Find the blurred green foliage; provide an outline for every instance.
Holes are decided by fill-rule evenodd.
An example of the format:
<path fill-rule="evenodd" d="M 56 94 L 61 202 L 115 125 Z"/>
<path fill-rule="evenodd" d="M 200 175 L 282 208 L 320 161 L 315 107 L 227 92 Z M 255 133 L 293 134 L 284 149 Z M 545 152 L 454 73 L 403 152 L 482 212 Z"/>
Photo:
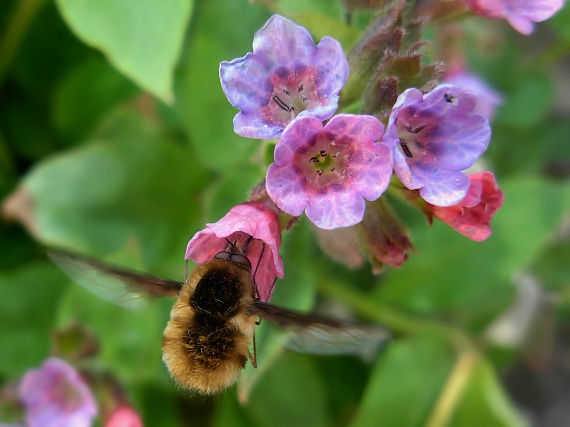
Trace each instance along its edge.
<path fill-rule="evenodd" d="M 560 225 L 570 210 L 569 79 L 567 71 L 570 58 L 570 4 L 528 38 L 517 34 L 503 22 L 470 18 L 460 22 L 466 36 L 461 44 L 472 70 L 487 79 L 505 98 L 492 125 L 493 138 L 484 160 L 505 192 L 505 203 L 492 222 L 493 235 L 487 242 L 474 243 L 439 222 L 428 228 L 422 215 L 396 203 L 398 214 L 407 221 L 417 251 L 400 270 L 390 268 L 375 278 L 366 266 L 355 272 L 333 262 L 320 251 L 308 224 L 302 220 L 285 238 L 282 250 L 286 274 L 276 287 L 273 303 L 309 312 L 322 297 L 340 302 L 364 321 L 380 322 L 393 331 L 395 340 L 372 361 L 351 357 L 321 357 L 295 354 L 282 347 L 279 331 L 264 323 L 257 329 L 258 369 L 247 366 L 238 385 L 212 400 L 179 390 L 168 377 L 160 356 L 161 337 L 172 301 L 155 301 L 147 311 L 129 311 L 101 300 L 73 284 L 45 259 L 44 246 L 60 246 L 153 274 L 183 279 L 185 243 L 208 222 L 216 221 L 234 205 L 247 199 L 248 191 L 265 176 L 267 147 L 259 141 L 242 139 L 233 133 L 232 118 L 236 111 L 228 103 L 219 85 L 218 64 L 250 52 L 253 35 L 275 11 L 306 25 L 317 40 L 326 35 L 337 37 L 348 51 L 373 16 L 359 11 L 347 25 L 337 0 L 278 0 L 267 7 L 244 0 L 82 1 L 5 0 L 0 13 L 0 193 L 3 198 L 17 191 L 16 215 L 25 226 L 12 222 L 5 203 L 0 237 L 0 381 L 14 380 L 49 356 L 51 333 L 75 320 L 91 329 L 100 345 L 99 353 L 83 367 L 109 372 L 119 380 L 148 426 L 408 426 L 526 426 L 499 377 L 529 355 L 524 343 L 512 344 L 491 339 L 488 327 L 518 299 L 517 275 L 526 274 L 536 277 L 556 314 L 547 334 L 568 326 L 570 306 L 570 233 Z M 439 27 L 427 27 L 426 34 L 436 34 Z"/>

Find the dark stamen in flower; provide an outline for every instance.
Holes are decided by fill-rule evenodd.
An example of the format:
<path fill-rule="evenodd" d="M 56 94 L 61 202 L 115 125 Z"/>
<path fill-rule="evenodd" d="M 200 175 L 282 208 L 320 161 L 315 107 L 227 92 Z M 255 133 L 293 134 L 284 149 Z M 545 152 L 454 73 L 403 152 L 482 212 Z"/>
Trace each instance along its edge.
<path fill-rule="evenodd" d="M 307 97 L 302 95 L 301 94 L 301 98 L 302 102 L 305 102 L 307 99 Z"/>
<path fill-rule="evenodd" d="M 402 140 L 401 139 L 400 144 L 405 155 L 409 158 L 413 158 L 413 156 L 410 150 L 405 141 Z"/>
<path fill-rule="evenodd" d="M 279 97 L 275 95 L 272 98 L 277 104 L 279 107 L 285 111 L 291 111 L 292 107 L 289 106 L 282 101 Z"/>
<path fill-rule="evenodd" d="M 335 158 L 339 156 L 340 154 L 340 152 L 337 152 L 333 155 L 331 156 L 334 158 Z"/>
<path fill-rule="evenodd" d="M 321 176 L 323 172 L 323 169 L 318 169 L 317 172 L 319 176 Z"/>
<path fill-rule="evenodd" d="M 415 141 L 417 147 L 420 151 L 424 151 L 422 150 L 424 149 L 421 143 L 417 141 Z"/>
<path fill-rule="evenodd" d="M 334 172 L 335 170 L 335 168 L 331 166 L 329 168 L 331 172 Z"/>
<path fill-rule="evenodd" d="M 327 152 L 325 150 L 321 150 L 320 153 L 321 156 L 323 157 L 327 156 Z"/>
<path fill-rule="evenodd" d="M 423 130 L 426 126 L 425 124 L 423 125 L 422 125 L 417 128 L 412 130 L 411 127 L 408 127 L 408 131 L 411 133 L 416 134 Z"/>
<path fill-rule="evenodd" d="M 283 88 L 283 92 L 288 95 L 290 95 L 290 92 L 287 90 L 289 89 Z"/>
<path fill-rule="evenodd" d="M 312 156 L 309 160 L 309 163 L 316 163 L 320 160 L 318 159 L 317 158 L 313 156 L 313 158 Z"/>
<path fill-rule="evenodd" d="M 303 83 L 299 83 L 298 86 L 298 92 L 304 91 L 303 90 L 304 88 Z"/>
<path fill-rule="evenodd" d="M 444 98 L 445 102 L 451 103 L 456 98 L 454 97 L 453 96 L 446 93 L 443 96 L 443 100 Z"/>

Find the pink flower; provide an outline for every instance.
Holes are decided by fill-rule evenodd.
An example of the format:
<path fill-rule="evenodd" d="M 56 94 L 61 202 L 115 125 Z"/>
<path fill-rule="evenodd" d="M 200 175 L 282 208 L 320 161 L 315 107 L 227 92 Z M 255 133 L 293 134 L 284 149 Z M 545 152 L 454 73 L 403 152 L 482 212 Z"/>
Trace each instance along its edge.
<path fill-rule="evenodd" d="M 283 262 L 279 254 L 279 248 L 281 244 L 281 233 L 277 213 L 261 202 L 247 202 L 235 206 L 221 219 L 215 223 L 207 224 L 205 229 L 195 234 L 188 244 L 184 259 L 191 259 L 197 263 L 203 263 L 212 259 L 217 253 L 225 250 L 228 245 L 228 240 L 233 243 L 237 242 L 238 248 L 244 244 L 250 236 L 253 237 L 244 252 L 251 263 L 257 289 L 261 300 L 266 302 L 270 299 L 274 281 L 276 277 L 282 278 L 284 274 Z"/>
<path fill-rule="evenodd" d="M 220 78 L 223 91 L 232 105 L 241 110 L 234 118 L 234 130 L 239 135 L 250 138 L 269 139 L 278 137 L 293 118 L 297 115 L 306 115 L 325 120 L 331 117 L 337 107 L 339 92 L 348 78 L 349 70 L 347 61 L 340 43 L 329 37 L 324 37 L 317 46 L 306 29 L 278 15 L 274 15 L 254 37 L 253 52 L 229 62 L 224 61 L 220 65 Z"/>
<path fill-rule="evenodd" d="M 490 127 L 486 118 L 481 115 L 473 113 L 477 99 L 475 94 L 460 87 L 447 84 L 442 84 L 426 95 L 414 88 L 408 89 L 399 96 L 393 108 L 382 142 L 392 148 L 395 172 L 406 188 L 413 190 L 418 189 L 423 199 L 431 204 L 439 206 L 450 206 L 456 204 L 465 197 L 469 186 L 469 180 L 461 171 L 470 167 L 486 149 L 491 135 Z"/>
<path fill-rule="evenodd" d="M 504 198 L 503 193 L 498 187 L 494 175 L 490 172 L 487 171 L 468 175 L 470 182 L 468 193 L 458 204 L 448 207 L 428 206 L 435 217 L 451 226 L 453 229 L 475 241 L 482 241 L 488 238 L 492 232 L 489 224 L 496 211 L 501 207 Z"/>
<path fill-rule="evenodd" d="M 466 71 L 457 71 L 447 75 L 445 78 L 445 83 L 461 87 L 474 93 L 477 97 L 477 102 L 473 112 L 474 113 L 480 114 L 490 120 L 494 117 L 496 107 L 502 104 L 502 96 L 479 77 Z"/>
<path fill-rule="evenodd" d="M 19 388 L 19 395 L 26 408 L 26 427 L 90 427 L 97 412 L 96 402 L 90 390 L 74 368 L 62 360 L 50 357 L 40 368 L 28 371 L 23 378 Z"/>
<path fill-rule="evenodd" d="M 531 34 L 534 28 L 533 22 L 540 22 L 549 18 L 563 6 L 564 0 L 466 0 L 466 2 L 475 13 L 490 18 L 505 19 L 519 32 L 526 35 Z"/>
<path fill-rule="evenodd" d="M 137 412 L 131 407 L 122 405 L 117 408 L 113 411 L 111 415 L 105 423 L 105 427 L 144 427 L 141 419 Z"/>
<path fill-rule="evenodd" d="M 353 225 L 361 221 L 365 210 L 365 199 L 372 201 L 380 197 L 387 187 L 392 174 L 392 161 L 389 148 L 383 144 L 377 142 L 383 134 L 383 125 L 375 118 L 370 116 L 341 114 L 333 117 L 324 127 L 320 120 L 312 117 L 299 117 L 292 122 L 282 135 L 275 148 L 275 162 L 269 166 L 266 181 L 267 192 L 280 209 L 294 216 L 300 216 L 304 211 L 309 219 L 320 228 L 331 229 Z"/>

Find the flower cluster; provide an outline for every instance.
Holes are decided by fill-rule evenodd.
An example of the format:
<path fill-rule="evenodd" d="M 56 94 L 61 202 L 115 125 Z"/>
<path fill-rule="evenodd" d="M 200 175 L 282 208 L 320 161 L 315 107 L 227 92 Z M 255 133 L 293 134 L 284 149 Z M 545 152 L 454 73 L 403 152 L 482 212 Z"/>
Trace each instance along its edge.
<path fill-rule="evenodd" d="M 18 392 L 26 410 L 26 426 L 31 427 L 89 427 L 97 413 L 97 407 L 93 394 L 78 373 L 72 366 L 60 359 L 50 358 L 39 368 L 28 371 L 22 380 Z"/>
<path fill-rule="evenodd" d="M 387 50 L 383 61 L 373 66 L 362 64 L 373 60 L 375 43 L 398 50 L 398 31 L 365 36 L 357 50 L 362 56 L 354 62 L 363 76 L 362 66 L 388 73 L 378 78 L 379 86 L 369 85 L 367 91 L 380 90 L 379 95 L 365 98 L 390 105 L 392 110 L 375 109 L 369 101 L 362 109 L 376 114 L 349 114 L 344 111 L 337 112 L 342 91 L 349 78 L 349 65 L 340 43 L 326 36 L 316 45 L 307 29 L 275 14 L 253 38 L 253 51 L 240 58 L 220 63 L 221 86 L 229 102 L 239 110 L 233 121 L 234 131 L 243 137 L 275 140 L 274 161 L 268 167 L 262 191 L 257 189 L 249 202 L 236 206 L 222 219 L 196 234 L 188 244 L 186 258 L 199 263 L 207 261 L 230 244 L 240 246 L 252 264 L 252 274 L 260 300 L 270 300 L 275 278 L 284 276 L 283 263 L 279 255 L 282 229 L 286 229 L 303 213 L 319 230 L 317 235 L 332 257 L 340 258 L 334 236 L 343 236 L 351 242 L 352 264 L 359 265 L 361 258 L 358 252 L 372 254 L 373 270 L 379 270 L 384 262 L 399 267 L 413 248 L 405 230 L 382 196 L 393 184 L 395 192 L 402 191 L 427 214 L 430 220 L 434 216 L 474 241 L 486 240 L 491 234 L 489 222 L 504 200 L 492 172 L 465 174 L 485 151 L 491 138 L 489 122 L 502 98 L 479 79 L 466 73 L 447 74 L 446 83 L 437 85 L 434 78 L 421 89 L 404 86 L 398 97 L 398 78 L 390 77 L 396 64 L 420 64 L 418 56 L 395 56 Z M 544 20 L 561 7 L 561 0 L 537 2 L 466 0 L 475 12 L 494 18 L 506 18 L 518 30 L 527 34 L 532 30 L 532 23 Z M 348 98 L 355 99 L 354 92 Z"/>

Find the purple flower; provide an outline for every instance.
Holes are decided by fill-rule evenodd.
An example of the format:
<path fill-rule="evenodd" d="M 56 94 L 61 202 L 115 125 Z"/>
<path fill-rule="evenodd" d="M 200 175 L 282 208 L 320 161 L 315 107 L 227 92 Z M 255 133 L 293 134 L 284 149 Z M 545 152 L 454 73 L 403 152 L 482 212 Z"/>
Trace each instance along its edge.
<path fill-rule="evenodd" d="M 387 187 L 392 173 L 392 161 L 389 147 L 377 142 L 382 137 L 383 126 L 375 117 L 360 115 L 347 115 L 341 114 L 333 117 L 324 128 L 320 119 L 309 117 L 299 117 L 292 122 L 282 135 L 275 148 L 275 162 L 269 166 L 266 182 L 267 192 L 280 209 L 294 216 L 300 216 L 304 210 L 308 218 L 317 226 L 324 229 L 332 229 L 354 225 L 362 220 L 365 208 L 365 199 L 372 201 L 380 197 Z"/>
<path fill-rule="evenodd" d="M 337 108 L 339 92 L 348 78 L 349 67 L 341 46 L 337 41 L 329 37 L 324 37 L 316 47 L 311 36 L 307 30 L 278 15 L 274 15 L 256 35 L 253 42 L 253 53 L 248 53 L 244 57 L 220 64 L 220 78 L 223 91 L 232 105 L 241 110 L 234 118 L 234 129 L 237 134 L 249 138 L 269 139 L 279 137 L 287 125 L 295 116 L 312 116 L 324 120 L 329 119 Z"/>
<path fill-rule="evenodd" d="M 473 111 L 475 113 L 480 114 L 491 120 L 494 116 L 496 107 L 502 103 L 502 96 L 492 88 L 482 79 L 475 75 L 465 71 L 457 71 L 446 75 L 445 82 L 471 91 L 475 93 L 477 97 L 477 103 Z"/>
<path fill-rule="evenodd" d="M 281 232 L 277 215 L 272 209 L 260 202 L 247 202 L 235 206 L 221 219 L 215 223 L 207 224 L 205 229 L 195 234 L 188 244 L 185 259 L 191 259 L 195 262 L 202 263 L 210 260 L 219 252 L 226 250 L 228 244 L 227 240 L 237 243 L 238 248 L 243 246 L 250 236 L 253 238 L 244 251 L 252 266 L 256 286 L 261 300 L 265 302 L 270 299 L 275 278 L 284 276 L 283 262 L 279 254 L 279 248 L 281 244 Z"/>
<path fill-rule="evenodd" d="M 511 26 L 521 33 L 527 35 L 533 32 L 534 26 L 533 22 L 540 22 L 549 18 L 563 6 L 564 0 L 466 0 L 467 3 L 475 13 L 490 18 L 507 19 Z"/>
<path fill-rule="evenodd" d="M 490 138 L 490 129 L 487 119 L 480 115 L 472 113 L 477 101 L 476 95 L 457 86 L 442 84 L 426 95 L 414 88 L 408 89 L 398 97 L 391 114 L 387 128 L 382 141 L 393 148 L 394 170 L 404 185 L 410 189 L 419 189 L 421 196 L 428 202 L 437 206 L 450 206 L 459 202 L 466 194 L 469 187 L 469 179 L 461 171 L 470 167 L 485 150 Z"/>
<path fill-rule="evenodd" d="M 19 395 L 26 408 L 26 427 L 90 427 L 97 412 L 96 402 L 88 387 L 73 367 L 60 359 L 50 358 L 39 368 L 28 371 L 23 378 L 19 388 Z"/>

